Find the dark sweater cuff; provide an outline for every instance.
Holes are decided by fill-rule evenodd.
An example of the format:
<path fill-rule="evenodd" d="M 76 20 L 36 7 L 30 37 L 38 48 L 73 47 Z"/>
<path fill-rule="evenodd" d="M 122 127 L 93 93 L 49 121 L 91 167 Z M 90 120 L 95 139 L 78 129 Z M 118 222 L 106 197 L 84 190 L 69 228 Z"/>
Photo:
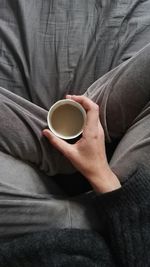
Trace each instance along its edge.
<path fill-rule="evenodd" d="M 95 197 L 96 203 L 98 207 L 102 212 L 102 210 L 106 212 L 107 211 L 114 210 L 114 209 L 118 211 L 127 208 L 125 207 L 129 208 L 136 205 L 137 206 L 141 206 L 144 202 L 144 206 L 146 203 L 150 203 L 150 171 L 140 168 L 133 174 L 129 177 L 127 181 L 123 184 L 121 188 L 114 191 L 103 194 Z"/>

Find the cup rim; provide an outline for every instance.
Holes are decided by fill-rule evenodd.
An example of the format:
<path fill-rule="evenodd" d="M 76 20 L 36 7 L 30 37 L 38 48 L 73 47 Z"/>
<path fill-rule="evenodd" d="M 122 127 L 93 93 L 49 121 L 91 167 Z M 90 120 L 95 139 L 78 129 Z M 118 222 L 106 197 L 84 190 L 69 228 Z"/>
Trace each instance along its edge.
<path fill-rule="evenodd" d="M 49 110 L 47 116 L 47 123 L 49 128 L 54 135 L 60 138 L 65 140 L 74 139 L 81 135 L 83 131 L 84 126 L 86 118 L 86 112 L 82 105 L 79 103 L 71 99 L 61 99 L 63 100 L 59 100 L 52 105 Z M 84 122 L 83 125 L 82 129 L 77 134 L 69 136 L 65 136 L 61 134 L 60 134 L 56 131 L 55 130 L 52 126 L 50 122 L 50 115 L 51 117 L 53 113 L 57 107 L 67 104 L 67 103 L 72 105 L 73 106 L 77 107 L 81 112 L 82 113 Z"/>

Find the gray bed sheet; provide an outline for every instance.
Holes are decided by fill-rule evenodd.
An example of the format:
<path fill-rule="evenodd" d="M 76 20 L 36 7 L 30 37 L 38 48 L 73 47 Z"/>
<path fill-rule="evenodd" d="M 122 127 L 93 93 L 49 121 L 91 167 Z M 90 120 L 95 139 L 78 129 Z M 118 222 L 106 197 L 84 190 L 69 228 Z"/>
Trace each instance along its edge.
<path fill-rule="evenodd" d="M 139 0 L 55 0 L 0 0 L 0 86 L 22 97 L 47 110 L 56 101 L 64 97 L 66 93 L 73 94 L 83 94 L 89 86 L 106 73 L 124 61 L 132 57 L 137 51 L 150 42 L 150 0 L 145 1 Z M 23 162 L 20 164 L 18 159 L 7 157 L 1 151 L 1 166 L 11 166 L 16 181 L 20 180 L 20 173 L 24 173 L 26 178 L 26 182 L 22 185 L 26 190 L 43 192 L 43 187 L 35 188 L 34 180 L 41 175 L 37 170 Z M 8 185 L 12 178 L 7 175 L 7 168 L 2 168 L 6 170 L 1 177 L 8 180 Z M 27 181 L 31 181 L 31 177 L 33 177 L 33 185 Z"/>
<path fill-rule="evenodd" d="M 104 74 L 127 59 L 131 57 L 140 49 L 150 41 L 150 1 L 136 0 L 49 0 L 0 0 L 0 86 L 20 95 L 38 105 L 46 109 L 48 109 L 52 103 L 61 98 L 67 93 L 74 94 L 83 94 L 90 85 Z"/>

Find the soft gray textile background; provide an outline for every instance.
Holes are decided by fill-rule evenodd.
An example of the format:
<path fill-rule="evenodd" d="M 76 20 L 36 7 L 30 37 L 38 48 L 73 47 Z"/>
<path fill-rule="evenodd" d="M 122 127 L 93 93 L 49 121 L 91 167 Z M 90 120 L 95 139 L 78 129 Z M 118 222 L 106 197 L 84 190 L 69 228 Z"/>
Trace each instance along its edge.
<path fill-rule="evenodd" d="M 62 97 L 67 93 L 73 94 L 74 93 L 82 94 L 93 82 L 107 72 L 135 54 L 140 49 L 150 41 L 150 17 L 149 13 L 150 7 L 150 1 L 136 0 L 56 0 L 0 0 L 0 85 L 5 88 L 22 96 L 42 107 L 48 109 L 51 104 Z"/>
<path fill-rule="evenodd" d="M 149 128 L 149 78 L 150 46 L 145 47 L 143 51 L 137 52 L 146 45 L 150 43 L 150 1 L 130 0 L 79 0 L 0 0 L 0 119 L 1 123 L 0 134 L 0 238 L 30 232 L 47 229 L 53 227 L 70 227 L 100 229 L 100 223 L 97 219 L 96 211 L 92 203 L 92 193 L 86 194 L 80 197 L 72 198 L 64 197 L 64 193 L 49 176 L 59 172 L 73 172 L 71 165 L 41 136 L 41 130 L 46 127 L 46 115 L 51 104 L 63 97 L 67 93 L 74 94 L 80 94 L 84 93 L 100 105 L 101 118 L 106 135 L 107 141 L 111 141 L 122 138 L 110 162 L 111 166 L 121 179 L 130 172 L 142 161 L 149 164 L 149 141 L 150 137 Z"/>

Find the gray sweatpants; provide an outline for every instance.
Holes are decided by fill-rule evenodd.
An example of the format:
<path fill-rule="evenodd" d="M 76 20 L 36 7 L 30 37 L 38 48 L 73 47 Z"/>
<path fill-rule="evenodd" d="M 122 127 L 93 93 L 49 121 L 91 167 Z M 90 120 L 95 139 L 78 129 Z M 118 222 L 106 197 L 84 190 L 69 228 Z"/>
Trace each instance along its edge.
<path fill-rule="evenodd" d="M 73 0 L 58 1 L 42 0 L 0 0 L 0 134 L 0 240 L 31 232 L 47 230 L 54 227 L 64 228 L 69 227 L 100 230 L 101 221 L 98 217 L 93 202 L 93 192 L 74 197 L 68 197 L 62 189 L 51 179 L 51 175 L 58 173 L 71 173 L 75 170 L 66 159 L 48 143 L 47 139 L 42 136 L 41 132 L 47 125 L 46 121 L 47 111 L 51 104 L 63 97 L 66 93 L 75 94 L 85 94 L 100 105 L 100 116 L 105 132 L 107 142 L 120 141 L 110 161 L 110 165 L 121 181 L 141 163 L 149 165 L 150 137 L 149 117 L 150 85 L 149 73 L 150 65 L 150 36 L 149 32 L 150 18 L 150 1 L 132 0 L 100 0 Z"/>
<path fill-rule="evenodd" d="M 54 227 L 65 227 L 88 228 L 99 229 L 100 223 L 96 215 L 96 211 L 92 202 L 93 193 L 91 192 L 72 198 L 68 198 L 54 182 L 52 182 L 50 176 L 59 172 L 68 172 L 69 163 L 55 150 L 41 134 L 42 129 L 46 127 L 46 119 L 47 111 L 24 99 L 0 87 L 0 119 L 1 123 L 0 132 L 0 147 L 2 152 L 0 154 L 0 170 L 1 174 L 0 191 L 0 236 L 3 237 L 41 230 L 45 230 Z M 85 94 L 100 105 L 100 116 L 106 135 L 106 141 L 112 142 L 117 138 L 121 140 L 117 147 L 111 160 L 110 165 L 121 180 L 136 168 L 138 167 L 139 163 L 150 164 L 150 129 L 149 125 L 150 119 L 150 108 L 149 104 L 150 94 L 150 81 L 149 77 L 150 61 L 150 45 L 147 45 L 133 57 L 99 79 L 87 90 Z"/>

